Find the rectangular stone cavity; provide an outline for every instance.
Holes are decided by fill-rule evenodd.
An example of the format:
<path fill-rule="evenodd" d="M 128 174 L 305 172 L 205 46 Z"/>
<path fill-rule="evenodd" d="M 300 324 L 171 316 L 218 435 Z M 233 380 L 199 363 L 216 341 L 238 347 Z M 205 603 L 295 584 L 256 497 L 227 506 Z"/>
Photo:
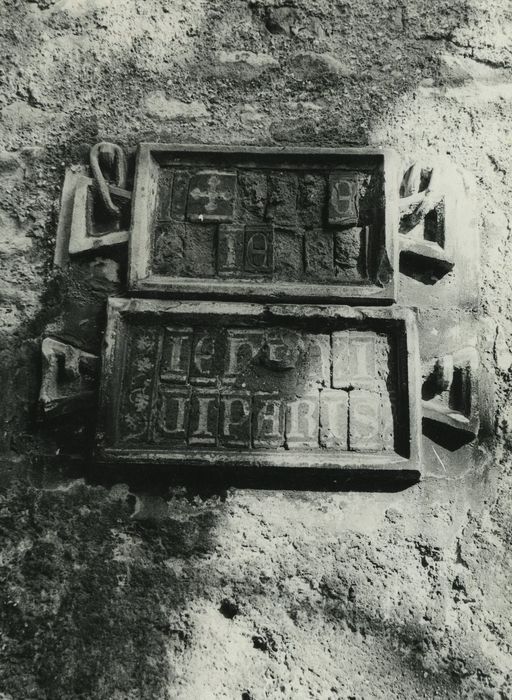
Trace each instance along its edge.
<path fill-rule="evenodd" d="M 398 228 L 398 199 L 395 158 L 390 152 L 373 149 L 317 149 L 197 146 L 141 144 L 137 160 L 130 248 L 129 289 L 133 292 L 151 292 L 162 297 L 191 294 L 196 298 L 278 298 L 282 300 L 395 301 L 396 297 L 398 252 L 394 237 Z"/>
<path fill-rule="evenodd" d="M 208 465 L 307 467 L 407 470 L 418 468 L 419 401 L 417 344 L 414 318 L 409 312 L 383 308 L 360 309 L 301 306 L 270 306 L 184 301 L 174 305 L 162 300 L 111 299 L 104 359 L 98 453 L 101 461 L 162 462 L 171 465 L 186 462 Z"/>

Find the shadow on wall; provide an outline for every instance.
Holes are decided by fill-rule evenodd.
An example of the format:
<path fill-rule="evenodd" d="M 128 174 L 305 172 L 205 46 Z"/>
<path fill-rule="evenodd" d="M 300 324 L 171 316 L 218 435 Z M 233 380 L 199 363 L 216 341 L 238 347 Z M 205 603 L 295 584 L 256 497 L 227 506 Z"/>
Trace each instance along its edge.
<path fill-rule="evenodd" d="M 116 489 L 90 488 L 78 479 L 52 489 L 35 487 L 20 476 L 24 468 L 19 464 L 18 479 L 4 496 L 1 520 L 2 552 L 8 553 L 8 562 L 0 566 L 0 590 L 3 602 L 1 617 L 4 642 L 0 667 L 0 688 L 14 698 L 112 698 L 117 697 L 164 698 L 163 688 L 172 681 L 173 671 L 169 668 L 168 647 L 184 643 L 184 630 L 172 624 L 173 611 L 180 611 L 195 595 L 200 583 L 196 578 L 194 562 L 211 554 L 215 546 L 215 533 L 226 506 L 216 498 L 208 504 L 195 504 L 184 496 L 176 496 L 166 509 L 157 522 L 151 522 L 147 509 L 143 519 L 137 518 L 136 497 L 129 495 L 127 487 L 118 485 Z"/>

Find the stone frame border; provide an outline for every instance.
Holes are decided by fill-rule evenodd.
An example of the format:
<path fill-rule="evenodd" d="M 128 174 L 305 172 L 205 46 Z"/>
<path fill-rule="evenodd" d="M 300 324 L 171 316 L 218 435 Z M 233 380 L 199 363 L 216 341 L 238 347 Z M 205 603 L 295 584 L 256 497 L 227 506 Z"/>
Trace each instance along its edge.
<path fill-rule="evenodd" d="M 397 301 L 399 270 L 399 249 L 397 237 L 399 222 L 399 175 L 398 158 L 392 149 L 370 148 L 336 148 L 221 146 L 209 146 L 193 144 L 171 144 L 141 143 L 138 148 L 132 206 L 131 230 L 129 240 L 128 289 L 131 294 L 164 297 L 226 299 L 247 299 L 251 301 L 292 302 L 307 301 L 314 302 L 368 304 L 388 304 Z M 209 278 L 182 278 L 152 275 L 150 269 L 152 216 L 156 208 L 159 164 L 177 155 L 183 157 L 187 154 L 238 157 L 247 160 L 279 156 L 303 156 L 307 158 L 332 158 L 334 168 L 336 157 L 374 158 L 381 159 L 384 176 L 384 231 L 387 256 L 391 266 L 391 278 L 384 286 L 371 285 L 313 284 L 299 282 L 249 282 L 245 280 Z"/>
<path fill-rule="evenodd" d="M 96 440 L 95 461 L 100 464 L 164 465 L 168 467 L 179 467 L 185 464 L 210 467 L 227 466 L 239 469 L 269 467 L 332 469 L 350 473 L 396 473 L 413 475 L 419 478 L 421 471 L 421 377 L 417 329 L 414 313 L 407 309 L 395 307 L 377 308 L 342 306 L 326 308 L 322 306 L 242 304 L 214 302 L 130 299 L 111 297 L 109 301 L 107 326 L 102 357 L 102 375 L 100 393 L 99 419 Z M 109 435 L 113 434 L 115 421 L 119 408 L 120 392 L 115 390 L 123 368 L 119 359 L 123 351 L 124 325 L 127 317 L 151 315 L 161 319 L 168 315 L 188 317 L 192 314 L 264 319 L 279 322 L 280 318 L 316 320 L 341 318 L 345 319 L 390 321 L 402 326 L 406 341 L 407 365 L 406 369 L 409 410 L 409 457 L 401 457 L 396 454 L 342 452 L 337 458 L 307 451 L 281 452 L 270 450 L 263 452 L 210 450 L 141 448 L 109 446 Z"/>

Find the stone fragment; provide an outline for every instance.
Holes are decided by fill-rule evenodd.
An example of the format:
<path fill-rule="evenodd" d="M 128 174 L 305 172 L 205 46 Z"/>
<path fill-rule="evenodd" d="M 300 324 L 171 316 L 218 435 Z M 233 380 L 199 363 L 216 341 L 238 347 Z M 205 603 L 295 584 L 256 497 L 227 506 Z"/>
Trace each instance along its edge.
<path fill-rule="evenodd" d="M 320 393 L 320 431 L 319 438 L 321 447 L 344 450 L 348 450 L 348 392 L 341 390 L 323 389 Z"/>
<path fill-rule="evenodd" d="M 274 240 L 274 267 L 275 277 L 283 281 L 298 280 L 303 276 L 305 264 L 304 261 L 304 237 L 302 231 L 298 229 L 282 227 L 275 227 Z"/>
<path fill-rule="evenodd" d="M 317 280 L 334 280 L 334 240 L 332 231 L 321 228 L 317 228 L 305 231 L 305 268 L 307 277 Z"/>
<path fill-rule="evenodd" d="M 254 396 L 253 403 L 253 444 L 255 448 L 276 448 L 284 446 L 284 408 L 282 400 L 274 394 L 261 392 L 257 392 Z"/>
<path fill-rule="evenodd" d="M 39 398 L 40 405 L 44 414 L 49 417 L 67 415 L 75 412 L 89 409 L 95 400 L 95 389 L 99 367 L 99 357 L 80 349 L 52 338 L 44 338 L 42 345 L 42 380 Z"/>
<path fill-rule="evenodd" d="M 360 387 L 364 385 L 374 387 L 377 376 L 376 357 L 376 335 L 370 331 L 361 332 L 349 330 L 347 331 L 337 331 L 332 333 L 332 384 L 333 388 L 349 389 L 355 386 Z"/>
<path fill-rule="evenodd" d="M 298 367 L 297 380 L 299 386 L 315 388 L 330 386 L 331 376 L 331 338 L 329 334 L 325 333 L 304 333 L 302 339 L 303 346 L 302 349 L 301 361 Z"/>
<path fill-rule="evenodd" d="M 24 174 L 24 166 L 22 161 L 17 154 L 9 151 L 0 151 L 0 178 L 4 187 L 6 180 L 15 182 L 23 180 Z"/>
<path fill-rule="evenodd" d="M 381 424 L 381 404 L 380 395 L 376 392 L 372 392 L 365 389 L 355 389 L 350 392 L 349 399 L 349 449 L 356 451 L 379 451 L 383 449 L 383 442 Z"/>
<path fill-rule="evenodd" d="M 170 219 L 178 221 L 184 221 L 186 212 L 188 194 L 190 182 L 190 175 L 189 171 L 177 170 L 174 173 L 172 185 L 172 196 L 170 210 Z"/>
<path fill-rule="evenodd" d="M 250 80 L 257 78 L 268 71 L 279 67 L 279 62 L 273 57 L 268 54 L 245 51 L 235 51 L 231 52 L 221 51 L 216 55 L 216 62 L 211 69 L 214 74 L 220 77 L 230 77 L 241 81 Z"/>
<path fill-rule="evenodd" d="M 159 221 L 166 221 L 171 219 L 171 210 L 173 194 L 173 183 L 175 172 L 170 169 L 166 169 L 161 172 L 159 180 L 158 191 L 157 217 Z"/>
<path fill-rule="evenodd" d="M 192 222 L 227 222 L 232 221 L 235 195 L 236 173 L 221 171 L 201 171 L 192 175 L 188 192 L 187 217 Z"/>
<path fill-rule="evenodd" d="M 228 447 L 250 447 L 251 441 L 251 396 L 249 391 L 226 391 L 221 394 L 220 407 L 219 443 Z"/>
<path fill-rule="evenodd" d="M 263 222 L 267 199 L 267 176 L 264 171 L 250 170 L 239 170 L 238 175 L 238 203 L 242 218 L 248 222 Z"/>
<path fill-rule="evenodd" d="M 473 347 L 466 347 L 435 360 L 423 384 L 422 393 L 423 417 L 442 423 L 448 427 L 475 435 L 479 432 L 479 412 L 476 404 L 479 360 L 478 351 Z"/>
<path fill-rule="evenodd" d="M 163 121 L 168 120 L 194 120 L 207 117 L 209 113 L 203 102 L 193 100 L 187 103 L 174 98 L 168 98 L 163 91 L 156 91 L 149 94 L 144 101 L 145 112 L 149 116 Z"/>
<path fill-rule="evenodd" d="M 245 231 L 244 270 L 247 272 L 265 274 L 271 274 L 274 266 L 274 228 L 272 224 L 263 224 L 259 225 L 247 225 Z"/>
<path fill-rule="evenodd" d="M 183 277 L 210 277 L 215 275 L 216 269 L 215 251 L 216 241 L 216 227 L 212 225 L 195 224 L 189 223 L 162 222 L 155 230 L 155 238 L 153 252 L 153 268 L 156 273 L 161 275 Z"/>
<path fill-rule="evenodd" d="M 265 26 L 273 34 L 289 34 L 299 20 L 298 11 L 292 7 L 267 7 Z"/>
<path fill-rule="evenodd" d="M 336 278 L 341 281 L 348 282 L 360 281 L 368 279 L 367 262 L 368 255 L 369 233 L 368 227 L 350 227 L 334 232 L 334 265 Z"/>
<path fill-rule="evenodd" d="M 268 198 L 265 216 L 266 220 L 274 222 L 276 225 L 296 227 L 297 223 L 297 208 L 298 186 L 297 174 L 283 171 L 272 171 L 268 179 Z"/>
<path fill-rule="evenodd" d="M 353 72 L 350 68 L 329 53 L 317 53 L 308 51 L 295 54 L 291 59 L 291 65 L 294 77 L 300 80 L 316 80 L 325 78 L 327 76 L 331 77 L 344 78 L 350 77 Z"/>
<path fill-rule="evenodd" d="M 319 175 L 307 173 L 300 176 L 299 181 L 298 212 L 299 221 L 301 225 L 307 228 L 316 228 L 321 227 L 324 223 L 325 213 L 327 198 L 327 184 L 325 175 Z"/>
<path fill-rule="evenodd" d="M 69 243 L 73 213 L 74 197 L 77 183 L 80 177 L 84 176 L 85 170 L 84 165 L 77 168 L 67 168 L 65 174 L 64 180 L 61 193 L 59 215 L 56 237 L 54 260 L 55 267 L 63 267 L 69 262 Z"/>
<path fill-rule="evenodd" d="M 317 391 L 315 394 L 304 395 L 286 403 L 286 420 L 285 424 L 286 438 L 286 447 L 290 449 L 318 447 L 319 433 L 319 396 Z"/>
<path fill-rule="evenodd" d="M 400 224 L 399 243 L 403 260 L 411 270 L 440 278 L 449 272 L 454 266 L 453 246 L 446 240 L 445 219 L 445 191 L 447 187 L 441 164 L 437 164 L 433 167 L 424 167 L 415 161 L 404 174 L 400 189 Z"/>

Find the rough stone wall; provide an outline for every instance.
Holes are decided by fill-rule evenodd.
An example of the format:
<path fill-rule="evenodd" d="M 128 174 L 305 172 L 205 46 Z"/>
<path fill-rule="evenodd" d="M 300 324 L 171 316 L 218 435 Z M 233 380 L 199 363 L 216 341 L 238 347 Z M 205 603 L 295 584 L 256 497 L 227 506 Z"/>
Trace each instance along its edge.
<path fill-rule="evenodd" d="M 0 587 L 1 591 L 0 698 L 4 700 L 227 698 L 512 698 L 510 554 L 512 478 L 508 448 L 511 438 L 512 293 L 508 263 L 512 250 L 509 204 L 511 200 L 512 11 L 508 0 L 316 0 L 187 0 L 4 0 L 1 11 L 0 292 L 0 431 L 3 454 L 0 512 Z M 54 433 L 37 422 L 40 338 L 81 305 L 76 324 L 98 344 L 102 319 L 87 315 L 93 296 L 117 288 L 121 261 L 104 258 L 83 265 L 78 281 L 52 268 L 59 197 L 66 164 L 85 162 L 91 144 L 108 139 L 130 150 L 141 140 L 224 143 L 337 145 L 350 143 L 389 145 L 411 159 L 444 155 L 476 177 L 482 246 L 482 301 L 486 333 L 495 338 L 493 353 L 483 359 L 495 377 L 496 439 L 484 447 L 477 467 L 440 468 L 414 487 L 398 492 L 320 491 L 298 485 L 296 490 L 235 489 L 224 483 L 190 482 L 185 488 L 143 476 L 135 481 L 91 475 L 78 459 L 49 460 L 59 448 Z M 80 454 L 80 435 L 71 431 L 67 447 Z"/>

